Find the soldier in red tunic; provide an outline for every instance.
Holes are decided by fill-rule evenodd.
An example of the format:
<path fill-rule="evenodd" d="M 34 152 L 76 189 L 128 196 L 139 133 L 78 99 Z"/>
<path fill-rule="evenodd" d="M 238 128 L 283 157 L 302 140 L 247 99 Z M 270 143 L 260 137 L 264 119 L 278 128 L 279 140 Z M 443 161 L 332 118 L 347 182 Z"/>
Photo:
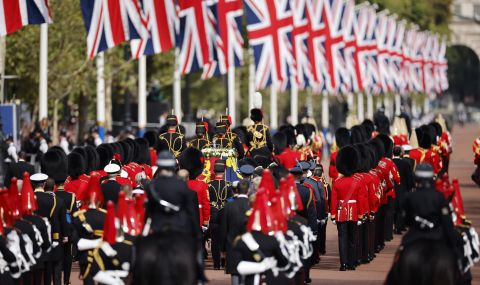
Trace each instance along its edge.
<path fill-rule="evenodd" d="M 424 163 L 430 164 L 433 168 L 435 176 L 437 175 L 442 168 L 442 162 L 440 156 L 436 152 L 431 149 L 434 140 L 435 139 L 431 137 L 429 127 L 427 126 L 422 126 L 415 130 L 418 141 L 419 147 L 410 151 L 409 157 L 415 160 L 417 165 Z"/>
<path fill-rule="evenodd" d="M 331 218 L 333 223 L 337 225 L 339 242 L 340 262 L 340 271 L 351 270 L 355 270 L 356 261 L 355 244 L 355 236 L 357 233 L 357 225 L 363 217 L 363 212 L 362 205 L 364 205 L 363 198 L 360 194 L 365 186 L 358 178 L 354 177 L 355 172 L 359 170 L 361 157 L 357 150 L 351 146 L 345 146 L 339 152 L 336 161 L 336 167 L 338 171 L 342 176 L 336 180 L 332 187 L 331 200 Z"/>

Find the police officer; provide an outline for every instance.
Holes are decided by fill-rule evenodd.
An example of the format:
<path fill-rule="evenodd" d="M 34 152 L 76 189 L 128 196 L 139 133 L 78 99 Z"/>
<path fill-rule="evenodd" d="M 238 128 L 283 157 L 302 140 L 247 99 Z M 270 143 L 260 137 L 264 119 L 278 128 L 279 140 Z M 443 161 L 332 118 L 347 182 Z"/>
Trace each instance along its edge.
<path fill-rule="evenodd" d="M 214 166 L 215 177 L 209 184 L 209 196 L 211 213 L 210 218 L 210 224 L 211 242 L 212 254 L 214 265 L 214 269 L 218 270 L 221 266 L 220 247 L 220 227 L 223 210 L 227 200 L 233 196 L 233 192 L 229 183 L 227 183 L 224 179 L 226 165 L 224 160 L 216 160 Z"/>
<path fill-rule="evenodd" d="M 199 150 L 209 147 L 211 143 L 208 137 L 208 123 L 203 121 L 203 120 L 196 123 L 196 131 L 195 129 L 196 136 L 195 138 L 189 141 L 188 145 L 195 148 Z"/>
<path fill-rule="evenodd" d="M 247 127 L 247 145 L 249 148 L 250 155 L 253 157 L 257 154 L 268 153 L 273 153 L 273 145 L 269 129 L 267 126 L 262 123 L 263 119 L 263 114 L 261 110 L 255 108 L 250 111 L 250 117 L 254 123 L 254 124 Z"/>
<path fill-rule="evenodd" d="M 177 158 L 186 147 L 186 143 L 184 135 L 180 132 L 180 128 L 178 124 L 178 118 L 174 115 L 168 115 L 166 124 L 168 128 L 166 132 L 159 135 L 159 139 L 157 144 L 159 152 L 165 150 L 169 151 L 173 155 Z"/>

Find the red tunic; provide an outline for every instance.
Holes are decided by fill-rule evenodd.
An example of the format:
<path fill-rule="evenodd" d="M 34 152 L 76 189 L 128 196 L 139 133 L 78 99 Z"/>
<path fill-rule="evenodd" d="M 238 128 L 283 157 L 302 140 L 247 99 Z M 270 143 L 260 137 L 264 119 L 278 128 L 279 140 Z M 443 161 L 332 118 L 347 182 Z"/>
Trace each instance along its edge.
<path fill-rule="evenodd" d="M 64 184 L 64 190 L 71 193 L 74 193 L 78 201 L 83 201 L 88 198 L 87 197 L 88 191 L 88 186 L 90 178 L 90 177 L 84 174 L 83 174 L 77 179 L 73 180 L 72 181 L 70 177 L 68 177 Z"/>
<path fill-rule="evenodd" d="M 150 165 L 152 166 L 157 165 L 157 160 L 158 156 L 157 155 L 157 151 L 152 147 L 151 146 L 149 150 L 150 152 Z"/>
<path fill-rule="evenodd" d="M 363 195 L 358 194 L 365 190 L 361 189 L 366 186 L 358 179 L 352 176 L 350 177 L 342 177 L 337 179 L 334 184 L 332 188 L 331 199 L 331 207 L 330 212 L 333 218 L 340 222 L 357 221 L 363 217 L 362 212 L 361 205 L 364 205 L 363 199 Z"/>
<path fill-rule="evenodd" d="M 197 195 L 199 207 L 200 225 L 208 224 L 208 223 L 210 219 L 210 203 L 208 193 L 208 184 L 202 181 L 196 180 L 188 180 L 187 184 L 189 188 L 197 193 Z"/>
<path fill-rule="evenodd" d="M 368 195 L 369 203 L 369 209 L 371 213 L 375 213 L 377 212 L 380 205 L 381 198 L 383 190 L 381 189 L 381 185 L 379 177 L 379 175 L 375 170 L 371 170 L 368 174 L 369 179 L 370 177 L 370 182 L 371 184 L 368 191 L 369 191 Z"/>
<path fill-rule="evenodd" d="M 331 153 L 330 159 L 329 172 L 329 176 L 332 180 L 336 180 L 339 176 L 339 174 L 336 167 L 336 158 L 338 153 L 339 152 L 335 151 Z"/>
<path fill-rule="evenodd" d="M 286 169 L 290 169 L 296 166 L 298 160 L 300 160 L 300 156 L 298 152 L 294 151 L 288 147 L 283 151 L 283 152 L 275 156 L 277 158 L 281 165 L 283 165 Z"/>
<path fill-rule="evenodd" d="M 421 148 L 410 150 L 409 157 L 415 160 L 417 165 L 421 163 L 427 163 L 431 165 L 435 174 L 439 174 L 438 173 L 442 168 L 442 161 L 439 155 L 437 155 L 434 151 L 430 149 L 426 150 Z"/>

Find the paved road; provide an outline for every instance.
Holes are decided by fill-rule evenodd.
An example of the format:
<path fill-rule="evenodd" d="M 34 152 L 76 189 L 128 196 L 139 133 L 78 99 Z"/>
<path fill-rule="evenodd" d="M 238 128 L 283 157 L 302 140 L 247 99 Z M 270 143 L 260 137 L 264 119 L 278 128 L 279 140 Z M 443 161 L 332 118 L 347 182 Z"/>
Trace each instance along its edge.
<path fill-rule="evenodd" d="M 312 271 L 313 284 L 329 285 L 353 283 L 365 285 L 370 284 L 382 284 L 389 269 L 392 263 L 393 256 L 400 241 L 400 236 L 395 236 L 394 240 L 386 244 L 385 248 L 372 263 L 358 267 L 356 271 L 352 271 L 342 272 L 338 271 L 339 264 L 338 253 L 337 232 L 335 227 L 330 223 L 327 229 L 327 255 L 323 256 L 321 261 Z M 457 177 L 459 179 L 467 216 L 472 221 L 474 226 L 480 229 L 480 189 L 475 186 L 471 180 L 470 176 L 473 170 L 473 154 L 471 150 L 471 144 L 477 135 L 480 135 L 480 127 L 473 125 L 468 125 L 462 128 L 457 127 L 452 134 L 455 144 L 455 148 L 450 167 L 450 174 L 452 178 Z M 225 275 L 220 271 L 212 271 L 211 262 L 207 261 L 207 275 L 210 280 L 212 285 L 229 284 L 229 276 Z M 473 284 L 480 284 L 480 266 L 476 266 L 473 270 L 474 281 Z M 72 285 L 81 284 L 78 280 L 73 280 Z M 78 269 L 74 269 L 72 276 L 77 276 Z"/>

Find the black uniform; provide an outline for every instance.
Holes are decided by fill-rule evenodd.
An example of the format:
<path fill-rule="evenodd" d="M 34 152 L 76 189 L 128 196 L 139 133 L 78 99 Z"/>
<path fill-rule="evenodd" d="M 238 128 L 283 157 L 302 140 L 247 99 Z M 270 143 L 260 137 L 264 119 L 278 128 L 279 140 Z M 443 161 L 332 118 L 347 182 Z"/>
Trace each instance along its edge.
<path fill-rule="evenodd" d="M 233 264 L 239 263 L 237 262 L 238 256 L 235 255 L 233 249 L 233 244 L 236 237 L 245 233 L 246 229 L 245 228 L 247 220 L 246 212 L 250 209 L 249 201 L 247 195 L 237 196 L 233 201 L 226 204 L 224 209 L 222 218 L 220 222 L 221 234 L 220 247 L 226 254 L 226 274 L 239 274 Z"/>
<path fill-rule="evenodd" d="M 211 243 L 213 262 L 214 260 L 214 268 L 220 268 L 220 249 L 221 242 L 220 229 L 221 219 L 223 212 L 227 199 L 233 197 L 233 192 L 230 186 L 226 181 L 219 179 L 215 179 L 209 183 L 209 197 L 211 209 L 210 224 Z"/>
<path fill-rule="evenodd" d="M 287 265 L 288 261 L 282 253 L 278 242 L 275 237 L 267 235 L 257 231 L 253 231 L 240 236 L 242 237 L 236 239 L 234 246 L 234 251 L 240 256 L 239 261 L 260 262 L 265 258 L 270 257 L 274 257 L 277 261 L 277 267 L 281 268 Z M 274 276 L 273 271 L 269 270 L 262 274 L 265 278 L 266 284 L 278 284 L 278 278 Z M 251 235 L 258 245 L 258 250 L 251 250 L 243 239 L 243 235 Z M 261 279 L 259 278 L 255 278 L 255 275 L 248 275 L 246 276 L 242 276 L 245 285 L 255 285 L 260 283 L 255 283 L 255 279 Z M 234 265 L 237 267 L 238 263 Z"/>
<path fill-rule="evenodd" d="M 245 154 L 242 143 L 236 134 L 230 131 L 226 131 L 228 132 L 224 135 L 222 135 L 216 134 L 213 139 L 211 144 L 215 147 L 220 148 L 232 148 L 236 150 L 237 152 L 237 156 L 238 160 L 243 158 Z"/>
<path fill-rule="evenodd" d="M 61 284 L 61 266 L 63 258 L 63 245 L 62 247 L 64 231 L 66 228 L 66 209 L 63 207 L 64 203 L 62 199 L 57 197 L 54 193 L 48 192 L 44 192 L 43 190 L 35 189 L 35 194 L 38 206 L 37 214 L 48 219 L 51 225 L 52 231 L 52 245 L 54 246 L 47 258 L 44 279 L 44 284 L 51 284 L 52 275 L 55 279 L 55 284 Z"/>
<path fill-rule="evenodd" d="M 311 192 L 310 189 L 303 185 L 299 183 L 297 183 L 297 189 L 301 198 L 303 207 L 303 211 L 297 211 L 299 215 L 306 219 L 308 221 L 308 225 L 311 229 L 314 234 L 316 235 L 318 230 L 317 227 L 317 214 L 315 208 L 313 198 L 314 200 L 314 196 Z"/>
<path fill-rule="evenodd" d="M 247 144 L 249 148 L 250 155 L 253 157 L 258 153 L 269 153 L 273 152 L 273 145 L 269 129 L 267 126 L 261 123 L 257 123 L 248 127 L 247 128 Z"/>
<path fill-rule="evenodd" d="M 12 285 L 14 284 L 14 280 L 12 277 L 12 273 L 14 274 L 18 274 L 18 267 L 12 266 L 16 263 L 16 258 L 14 254 L 8 249 L 6 245 L 6 241 L 4 236 L 0 234 L 0 253 L 2 257 L 0 259 L 3 259 L 7 264 L 9 271 L 0 270 L 0 284 L 5 285 Z M 7 269 L 5 268 L 0 268 L 1 269 Z M 8 231 L 5 231 L 5 235 L 6 233 Z"/>
<path fill-rule="evenodd" d="M 315 207 L 316 213 L 316 217 L 318 221 L 322 221 L 321 223 L 317 223 L 317 231 L 318 233 L 324 230 L 326 221 L 328 214 L 326 210 L 326 203 L 324 193 L 323 184 L 320 179 L 312 176 L 313 177 L 306 178 L 304 183 L 309 185 L 314 191 Z M 320 247 L 322 235 L 318 234 L 316 242 L 314 244 L 314 253 L 312 257 L 312 262 L 315 264 L 319 262 L 320 256 Z"/>
<path fill-rule="evenodd" d="M 412 166 L 407 159 L 401 158 L 393 158 L 393 162 L 394 162 L 398 170 L 400 177 L 400 184 L 396 185 L 395 186 L 396 199 L 395 224 L 395 228 L 397 233 L 399 233 L 406 228 L 405 227 L 403 219 L 403 215 L 401 214 L 402 204 L 406 194 L 412 190 L 414 186 L 414 170 Z"/>
<path fill-rule="evenodd" d="M 202 136 L 201 137 L 197 137 L 189 141 L 188 145 L 199 150 L 203 150 L 205 148 L 210 147 L 211 143 L 206 137 Z"/>
<path fill-rule="evenodd" d="M 34 229 L 32 223 L 22 219 L 19 219 L 15 221 L 14 227 L 17 231 L 23 241 L 28 245 L 32 247 L 32 251 L 31 253 L 26 250 L 26 248 L 22 248 L 22 252 L 27 261 L 31 266 L 29 271 L 22 274 L 22 282 L 25 284 L 31 284 L 33 279 L 32 272 L 33 274 L 33 270 L 37 271 L 37 264 L 36 260 L 40 257 L 41 249 L 36 239 Z M 42 284 L 38 282 L 34 284 Z"/>
<path fill-rule="evenodd" d="M 40 256 L 36 259 L 37 265 L 32 269 L 33 283 L 36 284 L 42 284 L 42 276 L 45 269 L 45 263 L 47 259 L 48 255 L 48 251 L 51 246 L 51 236 L 49 236 L 48 227 L 50 226 L 47 221 L 43 218 L 37 215 L 24 215 L 22 219 L 29 222 L 37 228 L 41 235 L 41 243 L 37 238 L 37 242 L 39 246 L 41 251 Z"/>
<path fill-rule="evenodd" d="M 159 136 L 158 147 L 158 152 L 165 150 L 169 151 L 170 153 L 176 157 L 178 157 L 183 151 L 186 147 L 186 142 L 184 136 L 184 135 L 179 132 L 175 132 L 167 131 L 168 132 L 164 133 Z"/>
<path fill-rule="evenodd" d="M 60 198 L 64 201 L 66 210 L 66 227 L 67 225 L 66 237 L 68 237 L 68 241 L 65 244 L 64 249 L 65 249 L 63 262 L 64 280 L 64 284 L 70 284 L 70 277 L 72 262 L 74 255 L 76 251 L 76 247 L 75 243 L 72 243 L 74 236 L 73 231 L 75 230 L 73 226 L 72 214 L 78 211 L 76 197 L 74 193 L 64 191 L 63 186 L 57 188 L 56 196 Z"/>
<path fill-rule="evenodd" d="M 112 179 L 108 179 L 102 182 L 101 187 L 101 188 L 104 198 L 105 204 L 109 201 L 112 201 L 116 205 L 118 201 L 118 197 L 121 190 L 121 186 L 114 178 Z"/>
<path fill-rule="evenodd" d="M 73 220 L 73 225 L 75 229 L 76 236 L 72 239 L 76 243 L 80 238 L 89 239 L 97 239 L 103 237 L 103 229 L 106 212 L 104 209 L 97 208 L 99 209 L 94 209 L 80 210 L 72 214 Z M 81 277 L 84 281 L 84 284 L 93 284 L 93 277 L 91 273 L 91 264 L 93 261 L 93 250 L 87 251 L 78 251 L 78 258 L 80 269 L 80 273 Z"/>
<path fill-rule="evenodd" d="M 23 179 L 23 176 L 24 172 L 28 172 L 31 175 L 35 173 L 34 166 L 27 162 L 23 160 L 19 160 L 18 162 L 14 163 L 10 163 L 6 171 L 5 176 L 5 186 L 8 187 L 10 186 L 11 178 L 15 177 L 18 179 Z"/>

